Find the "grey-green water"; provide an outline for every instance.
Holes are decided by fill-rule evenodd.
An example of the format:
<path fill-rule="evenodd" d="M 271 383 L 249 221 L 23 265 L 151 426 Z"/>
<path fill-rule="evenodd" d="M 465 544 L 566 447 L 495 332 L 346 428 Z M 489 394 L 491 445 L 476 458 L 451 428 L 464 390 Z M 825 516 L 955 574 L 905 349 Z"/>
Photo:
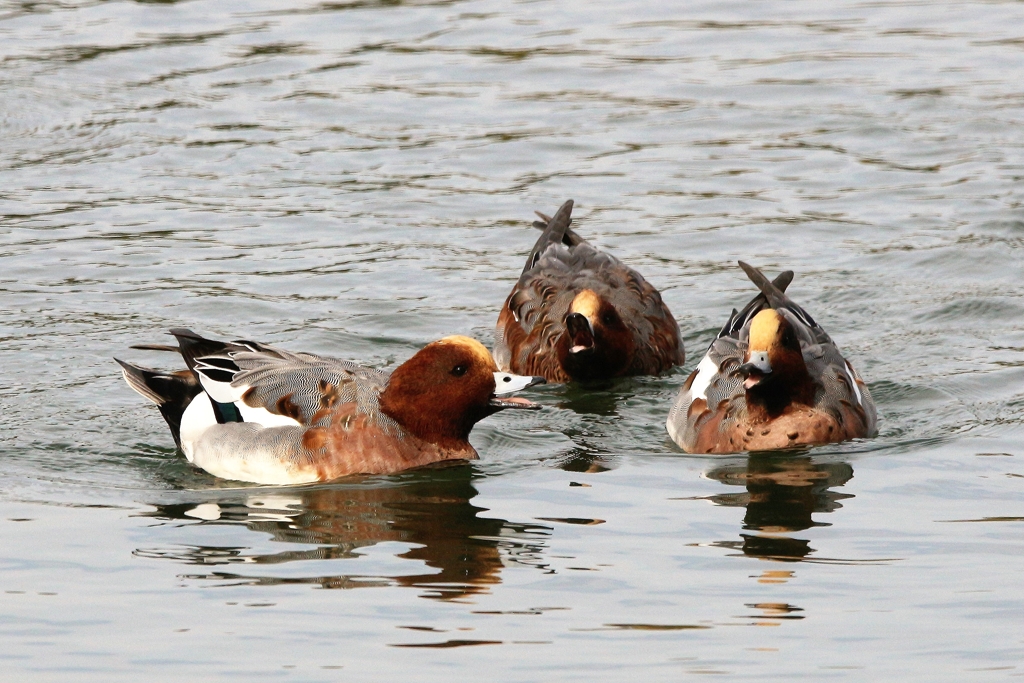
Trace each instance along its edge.
<path fill-rule="evenodd" d="M 429 2 L 193 2 L 0 2 L 0 679 L 15 681 L 675 680 L 713 674 L 729 680 L 985 681 L 1024 676 L 1024 283 L 1024 5 L 1019 2 Z M 549 386 L 528 393 L 544 411 L 492 417 L 473 433 L 483 459 L 467 467 L 288 489 L 238 487 L 191 470 L 177 454 L 158 412 L 125 387 L 110 356 L 165 361 L 125 348 L 182 324 L 212 336 L 251 338 L 381 366 L 400 362 L 429 340 L 457 331 L 489 342 L 493 322 L 537 234 L 527 226 L 534 209 L 550 212 L 571 196 L 579 232 L 641 270 L 662 292 L 686 335 L 688 367 L 667 377 L 627 380 L 598 391 Z M 798 273 L 790 292 L 830 332 L 872 386 L 882 423 L 879 438 L 782 456 L 688 457 L 670 443 L 662 425 L 678 387 L 730 311 L 754 293 L 735 262 Z"/>

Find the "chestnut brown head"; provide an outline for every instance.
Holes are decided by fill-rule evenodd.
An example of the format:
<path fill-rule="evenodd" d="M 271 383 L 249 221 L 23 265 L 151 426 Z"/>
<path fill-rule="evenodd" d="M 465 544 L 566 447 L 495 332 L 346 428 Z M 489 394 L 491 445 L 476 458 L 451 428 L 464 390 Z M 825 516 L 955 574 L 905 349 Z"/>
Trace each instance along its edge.
<path fill-rule="evenodd" d="M 393 372 L 380 399 L 381 410 L 419 438 L 435 443 L 454 442 L 464 443 L 476 422 L 504 408 L 535 408 L 540 407 L 522 399 L 498 399 L 495 393 L 506 393 L 506 387 L 497 388 L 496 379 L 516 389 L 543 382 L 543 378 L 532 378 L 500 373 L 488 350 L 477 341 L 463 336 L 451 336 L 428 344 Z"/>

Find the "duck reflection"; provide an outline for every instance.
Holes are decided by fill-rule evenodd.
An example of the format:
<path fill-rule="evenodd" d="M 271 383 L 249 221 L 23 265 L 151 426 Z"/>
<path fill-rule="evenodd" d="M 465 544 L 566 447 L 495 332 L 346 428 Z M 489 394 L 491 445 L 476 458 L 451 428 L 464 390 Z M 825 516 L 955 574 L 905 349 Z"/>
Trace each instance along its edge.
<path fill-rule="evenodd" d="M 830 490 L 845 484 L 853 475 L 853 468 L 845 462 L 815 462 L 811 457 L 774 453 L 751 453 L 743 464 L 724 465 L 707 472 L 707 476 L 728 485 L 743 486 L 746 491 L 716 495 L 707 498 L 716 504 L 746 508 L 742 529 L 762 532 L 758 534 L 741 534 L 742 542 L 722 542 L 715 545 L 740 549 L 745 555 L 784 561 L 799 561 L 814 552 L 807 540 L 780 535 L 830 524 L 813 520 L 812 514 L 831 512 L 842 507 L 840 501 L 854 496 Z"/>
<path fill-rule="evenodd" d="M 358 550 L 391 540 L 415 546 L 397 557 L 408 560 L 418 560 L 435 571 L 418 571 L 397 576 L 371 576 L 352 574 L 328 574 L 296 577 L 293 569 L 285 577 L 265 571 L 246 573 L 219 571 L 191 575 L 187 578 L 218 580 L 252 585 L 311 584 L 330 589 L 396 585 L 427 589 L 423 596 L 452 601 L 486 591 L 489 585 L 500 583 L 501 568 L 510 563 L 545 569 L 541 555 L 552 528 L 531 523 L 517 524 L 505 520 L 477 516 L 485 509 L 470 504 L 477 493 L 469 466 L 415 472 L 392 480 L 274 492 L 253 492 L 243 498 L 215 502 L 160 505 L 149 516 L 167 520 L 199 520 L 199 524 L 244 525 L 253 531 L 268 534 L 274 541 L 311 546 L 272 553 L 257 553 L 246 547 L 220 546 L 189 546 L 170 549 L 139 549 L 136 555 L 172 559 L 194 565 L 270 565 L 306 561 L 360 558 Z"/>

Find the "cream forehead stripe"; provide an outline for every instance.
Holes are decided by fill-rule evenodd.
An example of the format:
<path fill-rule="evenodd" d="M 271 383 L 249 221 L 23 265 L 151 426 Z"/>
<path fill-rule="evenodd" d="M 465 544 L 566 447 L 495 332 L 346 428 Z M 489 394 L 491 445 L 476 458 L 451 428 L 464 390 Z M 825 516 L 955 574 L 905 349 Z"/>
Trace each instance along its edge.
<path fill-rule="evenodd" d="M 577 294 L 570 307 L 570 312 L 582 314 L 589 319 L 595 319 L 601 306 L 601 301 L 596 293 L 588 289 L 584 289 Z"/>
<path fill-rule="evenodd" d="M 493 364 L 493 359 L 487 349 L 477 340 L 461 335 L 452 335 L 439 340 L 434 344 L 443 345 L 448 344 L 460 346 L 471 352 L 478 360 L 488 367 Z"/>
<path fill-rule="evenodd" d="M 763 309 L 753 319 L 750 327 L 748 349 L 764 351 L 774 345 L 782 319 L 781 315 L 774 309 Z"/>

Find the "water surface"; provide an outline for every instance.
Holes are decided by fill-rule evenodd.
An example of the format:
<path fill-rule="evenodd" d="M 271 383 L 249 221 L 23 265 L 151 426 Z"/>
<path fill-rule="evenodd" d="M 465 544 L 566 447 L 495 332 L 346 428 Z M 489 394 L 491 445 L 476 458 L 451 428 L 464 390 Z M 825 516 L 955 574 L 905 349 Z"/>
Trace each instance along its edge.
<path fill-rule="evenodd" d="M 11 680 L 513 680 L 670 680 L 718 673 L 731 680 L 984 681 L 1024 676 L 1024 449 L 1024 205 L 1024 13 L 1020 2 L 597 2 L 191 2 L 0 2 L 0 665 Z M 382 366 L 398 364 L 431 339 L 460 332 L 489 343 L 492 326 L 536 236 L 528 221 L 572 197 L 578 232 L 632 264 L 661 290 L 686 336 L 687 367 L 664 377 L 623 380 L 594 390 L 545 385 L 527 393 L 545 409 L 489 418 L 472 435 L 483 458 L 472 465 L 297 488 L 248 487 L 217 480 L 184 464 L 157 412 L 122 384 L 113 354 L 158 366 L 170 358 L 126 349 L 182 325 L 212 336 L 251 338 Z M 878 439 L 787 453 L 710 458 L 686 456 L 670 442 L 662 425 L 678 388 L 730 311 L 754 293 L 735 260 L 798 273 L 789 291 L 830 333 L 872 386 L 882 422 Z"/>

